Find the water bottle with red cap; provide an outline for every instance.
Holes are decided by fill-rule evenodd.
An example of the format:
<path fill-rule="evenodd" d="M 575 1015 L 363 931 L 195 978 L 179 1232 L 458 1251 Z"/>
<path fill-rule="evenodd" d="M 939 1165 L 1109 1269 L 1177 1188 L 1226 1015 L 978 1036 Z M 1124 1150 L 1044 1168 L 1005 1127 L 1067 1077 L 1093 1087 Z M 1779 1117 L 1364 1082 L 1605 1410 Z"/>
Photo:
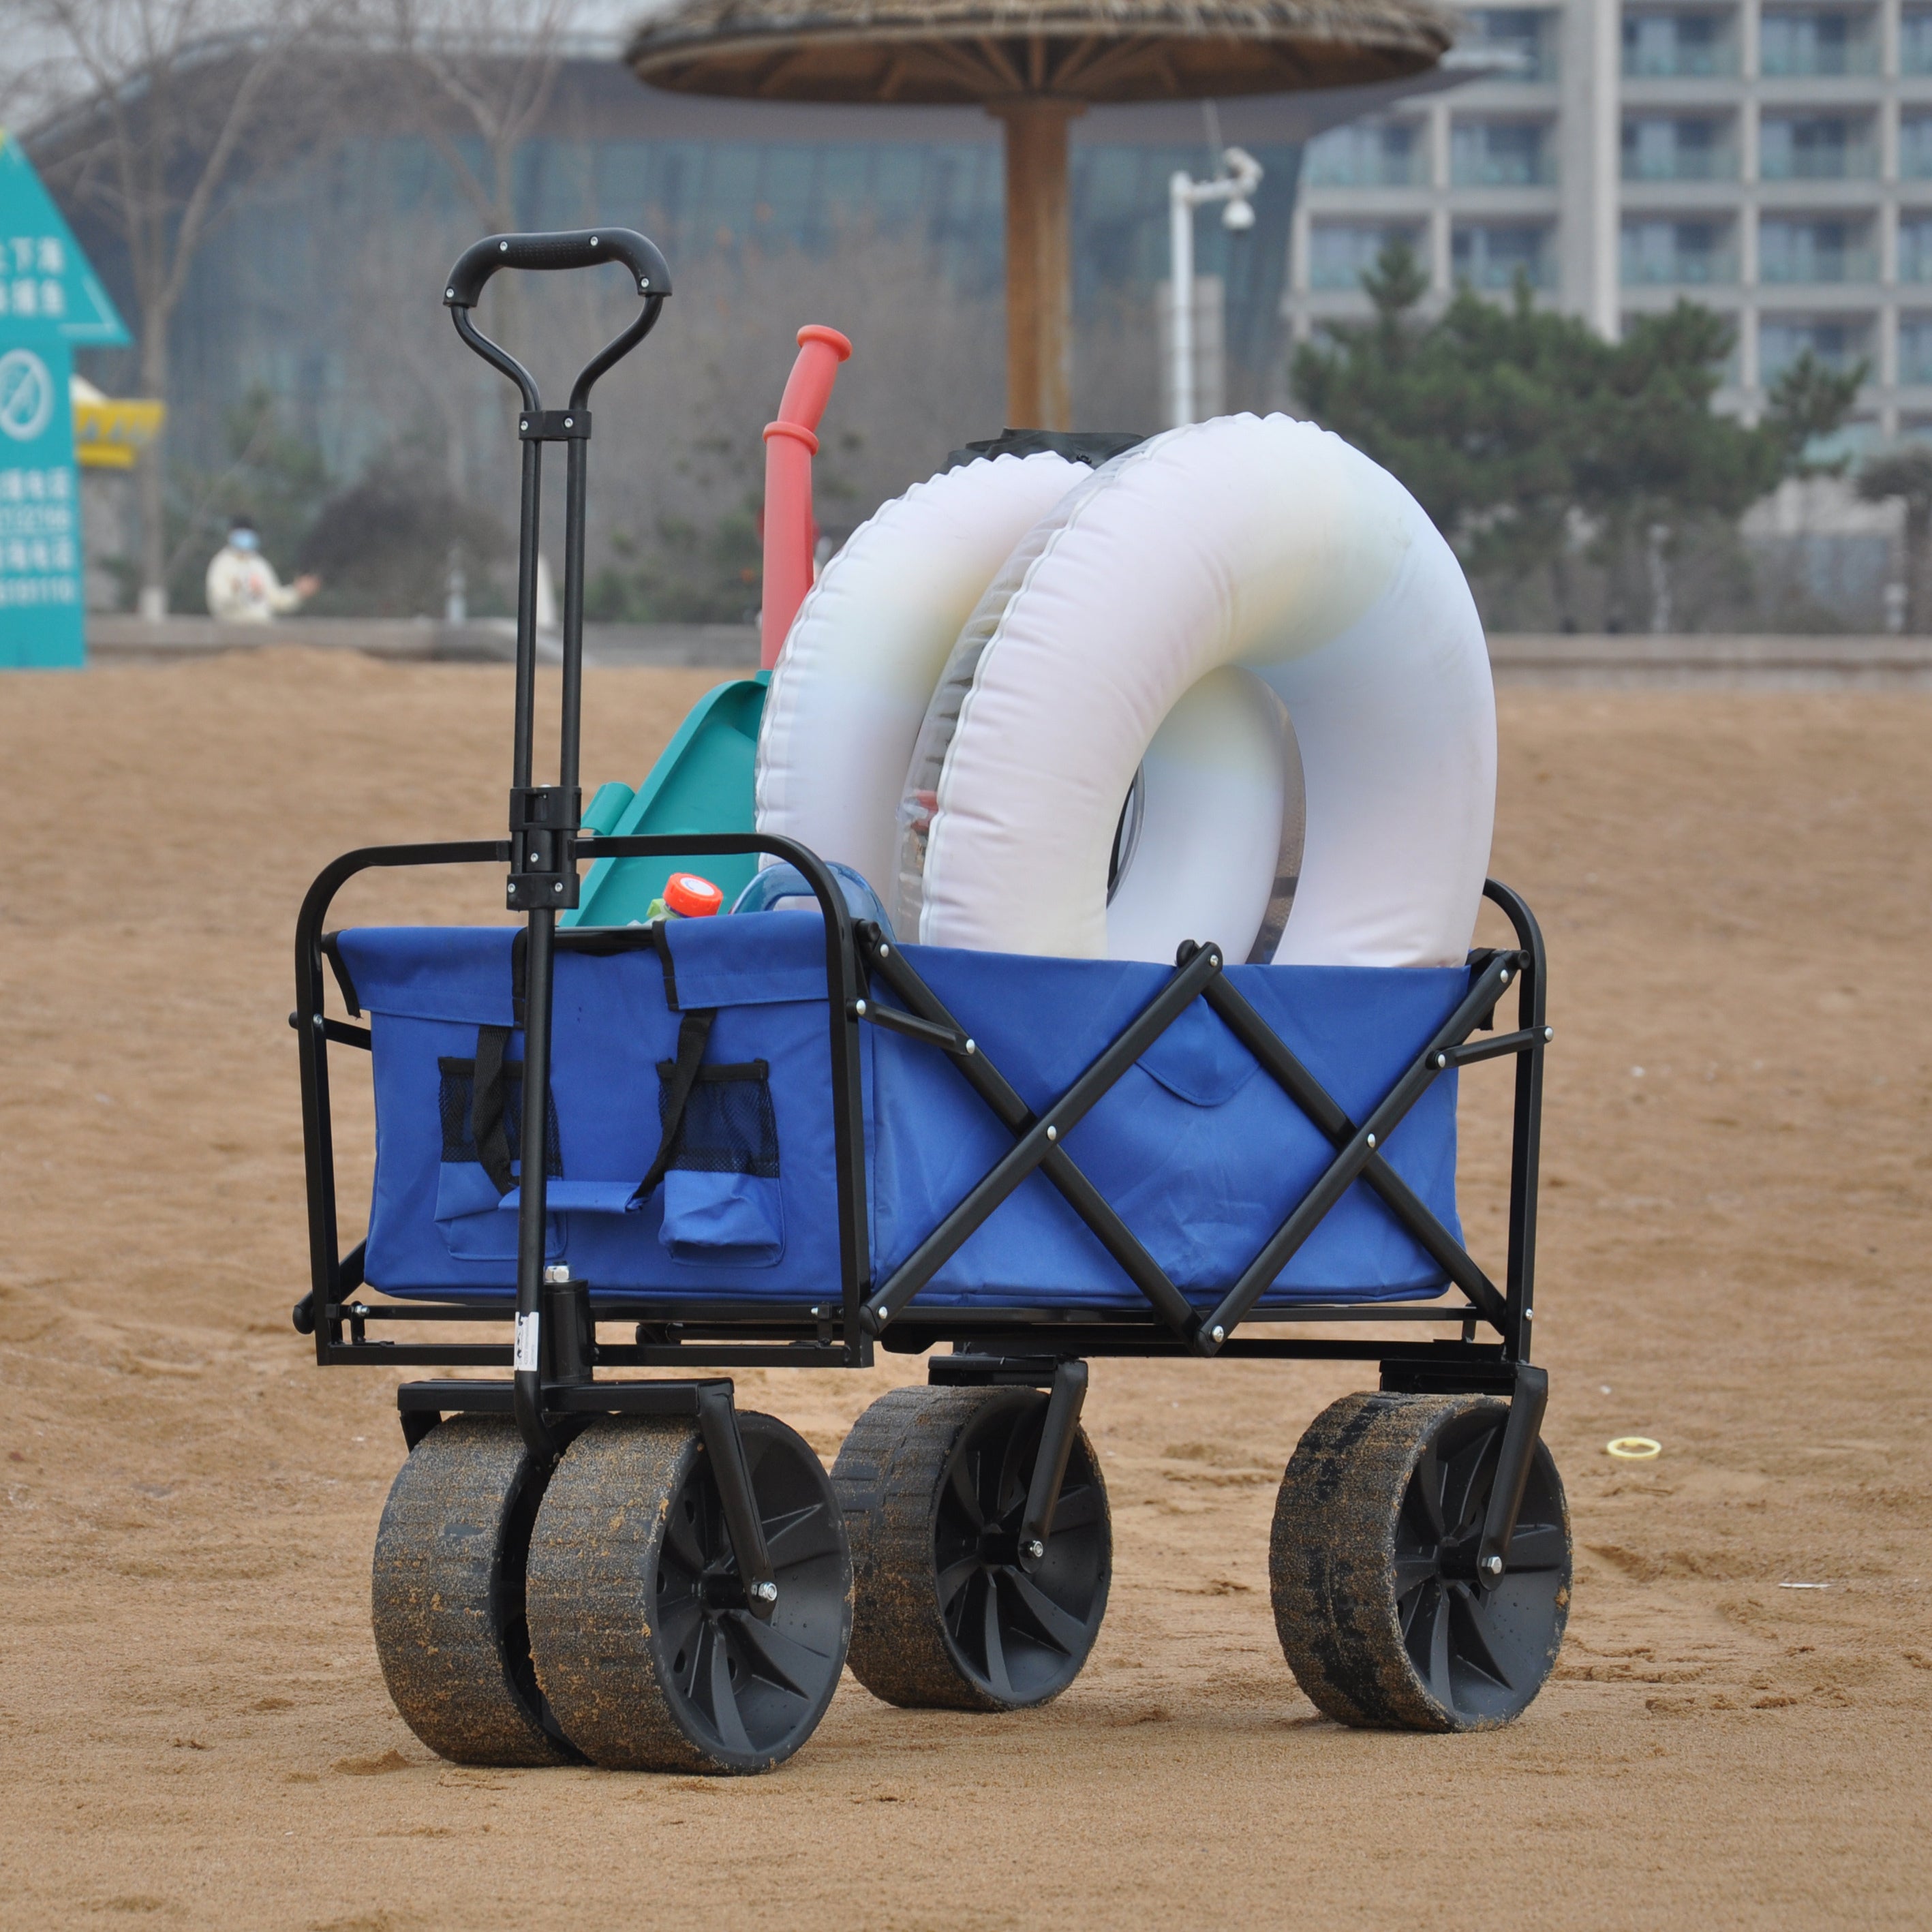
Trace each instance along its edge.
<path fill-rule="evenodd" d="M 668 878 L 662 895 L 652 902 L 646 914 L 647 921 L 676 918 L 699 918 L 715 916 L 722 910 L 724 893 L 717 885 L 699 875 L 686 872 L 674 872 Z"/>

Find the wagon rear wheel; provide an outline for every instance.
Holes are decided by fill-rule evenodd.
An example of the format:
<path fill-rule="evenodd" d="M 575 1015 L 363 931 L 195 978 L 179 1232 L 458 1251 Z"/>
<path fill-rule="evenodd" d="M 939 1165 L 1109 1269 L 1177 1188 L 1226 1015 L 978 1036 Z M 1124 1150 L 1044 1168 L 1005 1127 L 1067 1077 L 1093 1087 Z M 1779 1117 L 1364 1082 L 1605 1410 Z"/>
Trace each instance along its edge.
<path fill-rule="evenodd" d="M 529 1619 L 537 1678 L 572 1738 L 592 1762 L 605 1768 L 741 1773 L 768 1771 L 794 1753 L 815 1730 L 836 1688 L 850 1631 L 851 1570 L 836 1499 L 823 1465 L 804 1440 L 775 1418 L 744 1412 L 738 1418 L 754 1500 L 762 1521 L 778 1594 L 769 1622 L 752 1612 L 724 1526 L 721 1498 L 697 1429 L 686 1420 L 604 1418 L 592 1423 L 571 1446 L 552 1477 L 532 1532 L 528 1574 Z"/>
<path fill-rule="evenodd" d="M 1303 1690 L 1328 1714 L 1353 1725 L 1448 1732 L 1491 1728 L 1516 1718 L 1536 1696 L 1553 1668 L 1567 1618 L 1571 1580 L 1571 1535 L 1562 1485 L 1546 1445 L 1538 1444 L 1503 1577 L 1492 1586 L 1478 1578 L 1476 1559 L 1508 1405 L 1490 1396 L 1355 1394 L 1334 1404 L 1309 1427 L 1292 1457 L 1279 1492 L 1270 1555 L 1273 1603 L 1282 1646 Z"/>
<path fill-rule="evenodd" d="M 891 1391 L 862 1414 L 848 1435 L 832 1471 L 853 1552 L 856 1600 L 850 1665 L 862 1683 L 884 1700 L 904 1706 L 999 1711 L 1042 1704 L 1064 1690 L 1083 1667 L 1104 1616 L 1111 1576 L 1111 1521 L 1096 1456 L 1084 1432 L 1076 1432 L 1044 1555 L 1029 1568 L 1021 1563 L 1017 1537 L 1048 1400 L 1036 1390 L 910 1388 Z"/>
<path fill-rule="evenodd" d="M 494 1766 L 542 1766 L 581 1761 L 542 1697 L 532 1669 L 525 1610 L 524 1564 L 533 1520 L 544 1491 L 544 1475 L 508 1419 L 466 1416 L 440 1424 L 418 1444 L 394 1482 L 380 1521 L 372 1568 L 372 1621 L 378 1654 L 389 1692 L 406 1724 L 432 1750 L 458 1762 Z"/>

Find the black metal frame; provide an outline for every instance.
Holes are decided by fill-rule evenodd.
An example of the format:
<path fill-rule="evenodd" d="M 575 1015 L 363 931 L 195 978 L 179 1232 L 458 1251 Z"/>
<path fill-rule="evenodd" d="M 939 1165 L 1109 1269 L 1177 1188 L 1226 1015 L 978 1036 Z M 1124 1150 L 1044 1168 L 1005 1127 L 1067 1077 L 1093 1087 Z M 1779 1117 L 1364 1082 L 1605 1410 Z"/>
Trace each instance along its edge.
<path fill-rule="evenodd" d="M 1520 896 L 1492 880 L 1484 890 L 1513 926 L 1516 947 L 1472 953 L 1470 991 L 1366 1119 L 1352 1119 L 1227 979 L 1217 946 L 1184 944 L 1171 979 L 1050 1108 L 1034 1113 L 878 926 L 853 924 L 840 888 L 816 855 L 790 840 L 752 835 L 592 837 L 578 824 L 584 532 L 591 385 L 650 330 L 670 285 L 661 256 L 641 235 L 613 230 L 485 238 L 460 259 L 445 296 L 462 339 L 519 386 L 524 461 L 513 770 L 508 838 L 362 848 L 325 867 L 304 898 L 296 933 L 296 996 L 311 1286 L 294 1312 L 298 1330 L 314 1335 L 317 1364 L 508 1367 L 512 1379 L 405 1384 L 398 1400 L 411 1446 L 446 1412 L 508 1412 L 534 1454 L 550 1460 L 591 1414 L 685 1414 L 695 1418 L 715 1466 L 734 1544 L 754 1599 L 770 1576 L 726 1380 L 690 1372 L 736 1366 L 865 1367 L 874 1352 L 954 1349 L 930 1365 L 934 1382 L 1030 1384 L 1052 1391 L 1026 1523 L 1043 1544 L 1086 1385 L 1083 1358 L 1096 1356 L 1373 1360 L 1385 1390 L 1508 1394 L 1514 1398 L 1482 1552 L 1498 1575 L 1542 1416 L 1547 1380 L 1529 1364 L 1547 965 L 1540 928 Z M 508 904 L 528 916 L 524 1066 L 530 1090 L 548 1090 L 555 950 L 610 945 L 612 933 L 556 927 L 556 911 L 576 904 L 581 859 L 756 852 L 796 865 L 823 910 L 840 1270 L 836 1297 L 773 1306 L 610 1294 L 544 1264 L 548 1160 L 524 1163 L 512 1342 L 371 1341 L 370 1324 L 504 1322 L 513 1311 L 457 1299 L 373 1303 L 361 1298 L 363 1249 L 339 1250 L 328 1065 L 330 1045 L 369 1050 L 372 1035 L 325 1013 L 326 918 L 342 886 L 369 869 L 476 863 L 508 866 Z M 1062 1139 L 1196 998 L 1204 1000 L 1332 1145 L 1330 1163 L 1240 1276 L 1205 1307 L 1184 1295 L 1082 1172 Z M 868 1246 L 860 1027 L 870 1023 L 945 1052 L 1015 1142 L 884 1282 L 874 1282 Z M 1500 1289 L 1387 1163 L 1382 1145 L 1433 1081 L 1450 1069 L 1504 1056 L 1516 1063 L 1507 1265 Z M 1028 1175 L 1040 1171 L 1103 1246 L 1147 1306 L 1104 1311 L 1030 1307 L 921 1308 L 918 1292 Z M 629 267 L 644 300 L 638 319 L 579 374 L 566 411 L 546 411 L 522 365 L 473 328 L 467 312 L 496 268 L 569 268 L 615 260 Z M 1261 1304 L 1261 1297 L 1357 1179 L 1370 1186 L 1466 1298 L 1460 1304 Z M 535 574 L 543 442 L 568 447 L 562 711 L 558 784 L 533 785 Z M 1237 1334 L 1246 1321 L 1272 1324 L 1448 1324 L 1460 1334 L 1430 1342 Z M 1478 1042 L 1513 983 L 1518 998 L 1516 1029 Z M 687 1378 L 598 1380 L 598 1369 L 674 1368 Z M 629 1342 L 599 1342 L 598 1324 L 635 1323 Z M 336 962 L 350 1018 L 361 1010 Z"/>

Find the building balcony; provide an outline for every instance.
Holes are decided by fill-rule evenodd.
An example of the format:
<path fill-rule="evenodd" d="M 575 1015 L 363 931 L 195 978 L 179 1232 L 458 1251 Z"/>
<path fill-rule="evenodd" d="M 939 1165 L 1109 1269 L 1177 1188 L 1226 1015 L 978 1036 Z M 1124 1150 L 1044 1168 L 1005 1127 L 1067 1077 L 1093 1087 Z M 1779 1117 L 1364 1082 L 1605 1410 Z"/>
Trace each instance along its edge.
<path fill-rule="evenodd" d="M 1793 115 L 1766 113 L 1760 123 L 1759 176 L 1764 181 L 1834 181 L 1872 178 L 1876 175 L 1876 152 L 1870 117 L 1838 115 Z"/>
<path fill-rule="evenodd" d="M 1426 247 L 1426 236 L 1419 224 L 1314 222 L 1309 229 L 1306 286 L 1310 291 L 1360 290 L 1363 274 L 1375 267 L 1383 248 L 1392 242 L 1404 242 L 1420 257 Z"/>
<path fill-rule="evenodd" d="M 1738 64 L 1733 10 L 1707 8 L 1652 10 L 1640 5 L 1628 8 L 1621 21 L 1622 69 L 1626 79 L 1703 78 L 1735 73 Z"/>
<path fill-rule="evenodd" d="M 1488 120 L 1459 115 L 1450 129 L 1450 182 L 1455 188 L 1521 188 L 1554 184 L 1557 173 L 1557 132 L 1555 122 L 1516 119 Z"/>
<path fill-rule="evenodd" d="M 1827 368 L 1843 373 L 1864 362 L 1870 369 L 1874 361 L 1875 319 L 1864 315 L 1824 316 L 1768 314 L 1760 316 L 1759 324 L 1759 374 L 1761 385 L 1767 388 L 1807 350 Z"/>
<path fill-rule="evenodd" d="M 1804 12 L 1767 8 L 1762 15 L 1760 29 L 1759 72 L 1764 78 L 1813 80 L 1876 75 L 1879 69 L 1879 46 L 1874 12 L 1838 9 Z"/>
<path fill-rule="evenodd" d="M 1305 188 L 1369 188 L 1427 186 L 1428 164 L 1424 127 L 1414 121 L 1364 122 L 1328 130 L 1309 142 L 1304 154 L 1300 184 Z"/>
<path fill-rule="evenodd" d="M 1451 268 L 1454 280 L 1483 292 L 1508 292 L 1522 278 L 1533 290 L 1552 287 L 1556 283 L 1556 256 L 1553 229 L 1545 223 L 1461 222 L 1451 230 Z"/>
<path fill-rule="evenodd" d="M 1879 264 L 1870 224 L 1868 220 L 1766 215 L 1761 219 L 1759 231 L 1759 281 L 1767 286 L 1802 284 L 1814 286 L 1876 281 Z"/>
<path fill-rule="evenodd" d="M 1627 220 L 1622 228 L 1619 279 L 1624 287 L 1664 287 L 1698 289 L 1736 285 L 1738 275 L 1733 224 L 1720 218 Z"/>
<path fill-rule="evenodd" d="M 1508 70 L 1487 84 L 1500 86 L 1547 84 L 1558 80 L 1558 16 L 1555 9 L 1478 9 L 1465 11 L 1467 32 L 1459 42 L 1459 50 L 1504 56 L 1512 63 Z"/>
<path fill-rule="evenodd" d="M 1727 115 L 1626 115 L 1621 130 L 1621 175 L 1625 182 L 1708 182 L 1736 179 L 1738 171 L 1732 118 Z"/>

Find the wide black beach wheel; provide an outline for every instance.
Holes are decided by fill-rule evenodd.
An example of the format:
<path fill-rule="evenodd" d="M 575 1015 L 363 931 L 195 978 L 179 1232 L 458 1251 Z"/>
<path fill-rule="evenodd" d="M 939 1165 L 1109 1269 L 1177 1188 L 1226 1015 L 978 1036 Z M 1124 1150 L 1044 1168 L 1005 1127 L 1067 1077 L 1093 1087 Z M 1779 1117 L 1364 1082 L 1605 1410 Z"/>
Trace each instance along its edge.
<path fill-rule="evenodd" d="M 1538 1445 L 1503 1576 L 1492 1585 L 1479 1578 L 1476 1561 L 1508 1406 L 1494 1397 L 1357 1394 L 1342 1399 L 1318 1416 L 1297 1446 L 1281 1485 L 1272 1532 L 1270 1576 L 1276 1623 L 1285 1653 L 1304 1691 L 1328 1715 L 1353 1725 L 1448 1732 L 1491 1728 L 1516 1718 L 1536 1696 L 1554 1666 L 1567 1618 L 1571 1583 L 1571 1534 L 1563 1488 L 1546 1444 Z"/>
<path fill-rule="evenodd" d="M 544 1490 L 542 1469 L 529 1457 L 514 1425 L 506 1418 L 468 1416 L 440 1424 L 417 1445 L 394 1480 L 380 1520 L 373 1567 L 373 1626 L 380 1660 L 392 1700 L 412 1732 L 435 1752 L 463 1764 L 538 1766 L 580 1761 L 542 1699 L 532 1669 L 525 1614 L 524 1565 L 532 1526 Z"/>
<path fill-rule="evenodd" d="M 850 1668 L 874 1694 L 898 1706 L 999 1712 L 1043 1703 L 1070 1684 L 1084 1664 L 1103 1617 L 1111 1577 L 1111 1523 L 1106 1491 L 1090 1442 L 1077 1431 L 1042 1556 L 1023 1564 L 1018 1535 L 1048 1402 L 1045 1394 L 1026 1388 L 908 1388 L 884 1395 L 861 1415 L 847 1437 L 832 1471 L 853 1552 L 855 1598 Z"/>
<path fill-rule="evenodd" d="M 818 1724 L 838 1684 L 850 1632 L 851 1571 L 838 1508 L 824 1465 L 802 1438 L 775 1418 L 743 1412 L 738 1424 L 778 1594 L 768 1622 L 752 1611 L 726 1529 L 719 1492 L 695 1424 L 683 1419 L 599 1418 L 580 1434 L 556 1466 L 532 1529 L 527 1581 L 528 1616 L 537 1678 L 568 1736 L 594 1763 L 608 1768 L 741 1774 L 770 1770 L 796 1751 Z"/>

